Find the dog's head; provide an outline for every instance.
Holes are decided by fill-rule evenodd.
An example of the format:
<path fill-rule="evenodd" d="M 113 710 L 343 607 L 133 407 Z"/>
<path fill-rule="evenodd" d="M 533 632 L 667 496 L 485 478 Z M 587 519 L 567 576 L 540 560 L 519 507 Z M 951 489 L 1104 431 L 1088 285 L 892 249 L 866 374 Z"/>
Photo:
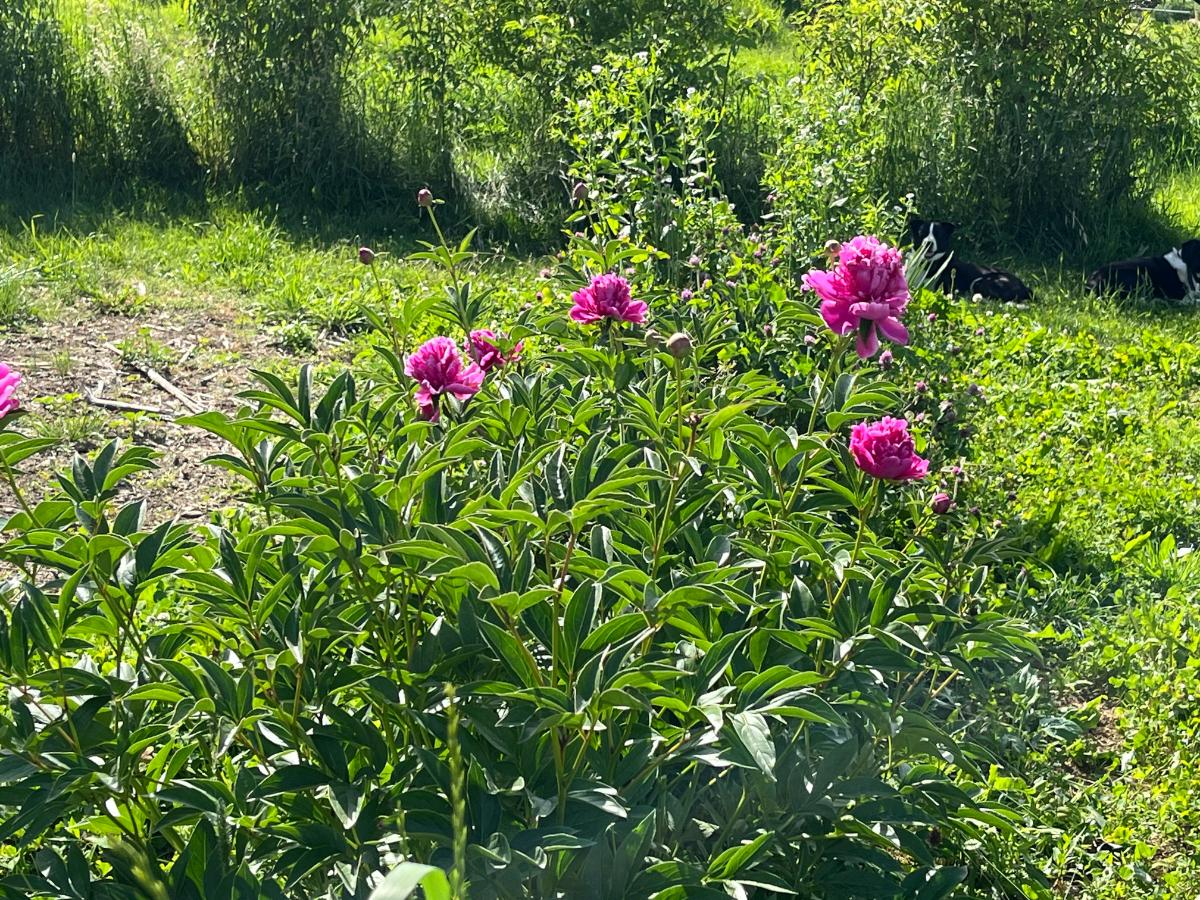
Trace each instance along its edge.
<path fill-rule="evenodd" d="M 913 247 L 919 249 L 923 247 L 930 256 L 947 253 L 950 249 L 951 238 L 957 226 L 948 222 L 933 220 L 927 220 L 911 217 L 908 224 L 910 241 Z"/>

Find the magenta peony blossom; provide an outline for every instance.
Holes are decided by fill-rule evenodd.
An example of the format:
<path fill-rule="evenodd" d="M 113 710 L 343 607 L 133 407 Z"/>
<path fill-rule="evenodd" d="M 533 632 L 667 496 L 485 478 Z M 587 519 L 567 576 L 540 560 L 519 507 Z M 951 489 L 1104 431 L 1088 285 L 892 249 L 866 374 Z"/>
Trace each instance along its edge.
<path fill-rule="evenodd" d="M 895 481 L 911 480 L 924 478 L 928 471 L 928 462 L 917 455 L 905 420 L 885 416 L 881 421 L 869 424 L 864 423 L 853 426 L 850 444 L 850 451 L 856 465 L 865 472 L 877 478 Z"/>
<path fill-rule="evenodd" d="M 646 302 L 632 300 L 629 283 L 622 277 L 610 273 L 594 277 L 589 286 L 573 293 L 572 298 L 574 304 L 570 312 L 571 319 L 580 323 L 589 324 L 606 320 L 614 320 L 641 324 L 645 322 L 648 309 Z"/>
<path fill-rule="evenodd" d="M 871 236 L 859 236 L 838 248 L 838 259 L 832 271 L 813 270 L 803 277 L 803 285 L 821 297 L 820 312 L 827 325 L 838 335 L 857 333 L 857 352 L 862 359 L 872 357 L 879 349 L 879 334 L 900 345 L 908 343 L 908 331 L 900 320 L 910 299 L 901 252 Z"/>
<path fill-rule="evenodd" d="M 523 342 L 518 342 L 507 353 L 495 342 L 501 338 L 491 329 L 478 329 L 471 332 L 467 344 L 467 350 L 470 356 L 485 373 L 495 368 L 500 368 L 507 364 L 516 360 L 523 350 Z"/>
<path fill-rule="evenodd" d="M 19 408 L 19 401 L 16 395 L 16 390 L 22 380 L 21 375 L 11 369 L 6 365 L 0 362 L 0 420 Z"/>
<path fill-rule="evenodd" d="M 465 365 L 458 348 L 451 338 L 441 336 L 432 338 L 422 345 L 405 361 L 405 373 L 420 383 L 415 396 L 421 415 L 428 420 L 437 421 L 440 415 L 437 397 L 443 394 L 450 394 L 460 400 L 466 400 L 479 391 L 484 379 L 484 370 L 476 364 Z"/>

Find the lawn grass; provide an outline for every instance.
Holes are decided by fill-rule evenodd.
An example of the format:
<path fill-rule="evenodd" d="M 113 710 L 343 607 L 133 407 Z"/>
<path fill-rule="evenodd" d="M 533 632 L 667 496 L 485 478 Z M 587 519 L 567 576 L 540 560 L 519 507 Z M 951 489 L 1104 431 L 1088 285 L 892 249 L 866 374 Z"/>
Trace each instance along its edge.
<path fill-rule="evenodd" d="M 954 416 L 965 473 L 962 501 L 978 505 L 1026 545 L 1044 570 L 1031 589 L 1031 614 L 1048 624 L 1048 667 L 1011 686 L 1014 708 L 996 713 L 1013 724 L 1013 771 L 1034 787 L 1029 834 L 1062 895 L 1085 897 L 1195 896 L 1200 887 L 1200 705 L 1200 566 L 1190 554 L 1200 526 L 1200 310 L 1092 298 L 1082 291 L 1083 268 L 1018 260 L 1012 264 L 1035 284 L 1039 300 L 1026 308 L 944 301 L 935 321 L 917 324 L 913 350 L 899 353 L 900 383 L 929 382 L 916 407 L 932 418 Z M 202 516 L 233 499 L 228 487 L 200 464 L 211 447 L 162 416 L 99 410 L 85 399 L 99 377 L 105 393 L 180 412 L 129 366 L 158 368 L 207 405 L 233 409 L 250 367 L 289 371 L 312 360 L 327 371 L 365 364 L 370 338 L 358 327 L 376 289 L 356 257 L 360 242 L 386 254 L 395 303 L 441 291 L 441 283 L 423 263 L 403 261 L 415 240 L 353 232 L 353 223 L 286 226 L 268 214 L 229 200 L 185 214 L 80 214 L 54 219 L 8 217 L 0 234 L 0 356 L 25 372 L 37 431 L 61 443 L 37 478 L 109 434 L 159 442 L 175 463 L 144 490 L 159 492 L 169 512 Z M 1159 202 L 1181 233 L 1200 232 L 1200 177 L 1180 175 L 1160 187 Z M 486 261 L 481 282 L 519 298 L 532 294 L 541 260 L 509 258 L 498 252 Z M 327 239 L 344 224 L 346 238 Z"/>
<path fill-rule="evenodd" d="M 1038 302 L 1025 309 L 958 303 L 929 331 L 935 349 L 913 375 L 931 380 L 932 403 L 951 402 L 972 431 L 963 450 L 967 483 L 979 506 L 998 517 L 1053 572 L 1030 597 L 1036 615 L 1053 625 L 1059 635 L 1046 646 L 1054 665 L 1013 688 L 1014 708 L 1029 711 L 1014 717 L 1014 739 L 1026 753 L 1021 772 L 1039 800 L 1030 812 L 1049 874 L 1063 897 L 1194 897 L 1200 889 L 1200 708 L 1194 700 L 1200 693 L 1200 559 L 1191 554 L 1200 532 L 1200 309 L 1104 299 L 1083 293 L 1084 269 L 1014 264 L 1038 286 Z M 1160 203 L 1181 234 L 1200 233 L 1200 177 L 1180 174 L 1159 189 Z M 944 373 L 945 382 L 929 378 L 929 368 Z"/>

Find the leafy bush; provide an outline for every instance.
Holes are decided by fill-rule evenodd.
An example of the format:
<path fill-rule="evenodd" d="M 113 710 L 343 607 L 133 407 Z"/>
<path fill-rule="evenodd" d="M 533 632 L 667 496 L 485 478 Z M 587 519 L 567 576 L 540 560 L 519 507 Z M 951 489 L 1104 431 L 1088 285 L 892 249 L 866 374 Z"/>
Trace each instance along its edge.
<path fill-rule="evenodd" d="M 0 835 L 15 848 L 4 896 L 363 897 L 401 860 L 445 868 L 456 895 L 480 898 L 749 896 L 944 897 L 956 890 L 1038 893 L 1040 876 L 1005 848 L 1020 823 L 973 717 L 990 681 L 1028 661 L 1034 651 L 1001 578 L 1012 552 L 963 515 L 931 512 L 920 492 L 870 479 L 846 457 L 848 426 L 898 407 L 900 396 L 873 365 L 846 361 L 846 347 L 742 245 L 725 276 L 678 303 L 653 286 L 654 255 L 629 241 L 575 242 L 557 275 L 552 303 L 501 310 L 471 288 L 468 246 L 433 246 L 417 257 L 447 271 L 447 298 L 392 310 L 386 276 L 378 280 L 379 379 L 342 373 L 320 386 L 307 367 L 291 382 L 263 372 L 235 415 L 210 412 L 189 420 L 227 444 L 212 460 L 243 482 L 246 502 L 200 527 L 159 521 L 134 494 L 137 476 L 154 465 L 150 450 L 109 445 L 92 460 L 78 459 L 47 496 L 4 521 L 0 663 L 12 700 L 0 727 Z M 493 324 L 500 353 L 473 399 L 468 384 L 482 372 L 457 370 L 457 400 L 443 394 L 437 422 L 416 415 L 403 361 L 423 309 L 459 332 Z M 626 325 L 568 326 L 564 293 L 611 271 L 629 271 L 660 332 L 687 331 L 667 341 Z M 46 446 L 9 426 L 0 432 L 3 475 Z M 410 867 L 393 875 L 392 886 L 427 873 Z"/>
<path fill-rule="evenodd" d="M 33 185 L 70 183 L 72 193 L 93 187 L 93 178 L 105 186 L 132 175 L 178 186 L 191 185 L 199 175 L 198 166 L 179 117 L 167 95 L 157 59 L 147 46 L 139 24 L 129 19 L 109 29 L 92 28 L 89 19 L 72 14 L 53 0 L 16 0 L 0 9 L 0 155 L 7 190 L 19 192 Z"/>
<path fill-rule="evenodd" d="M 228 156 L 221 168 L 249 181 L 268 178 L 279 184 L 310 188 L 331 184 L 336 176 L 352 169 L 360 157 L 355 123 L 344 115 L 344 75 L 349 56 L 362 33 L 362 5 L 352 0 L 288 0 L 284 1 L 194 0 L 189 7 L 199 32 L 210 48 L 212 83 Z"/>
<path fill-rule="evenodd" d="M 991 223 L 999 232 L 1049 234 L 1068 246 L 1082 244 L 1113 207 L 1129 209 L 1149 200 L 1143 177 L 1172 145 L 1179 109 L 1195 103 L 1197 83 L 1193 68 L 1165 31 L 1150 27 L 1120 0 L 1039 0 L 1033 3 L 945 0 L 924 20 L 917 40 L 930 47 L 920 68 L 909 69 L 895 89 L 885 159 L 888 183 L 916 191 L 922 204 L 933 208 L 939 216 Z"/>

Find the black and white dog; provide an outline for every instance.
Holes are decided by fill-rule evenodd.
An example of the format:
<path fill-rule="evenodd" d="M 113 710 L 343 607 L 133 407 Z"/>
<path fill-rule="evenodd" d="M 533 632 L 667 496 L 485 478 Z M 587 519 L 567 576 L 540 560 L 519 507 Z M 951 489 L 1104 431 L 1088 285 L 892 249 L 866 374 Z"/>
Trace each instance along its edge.
<path fill-rule="evenodd" d="M 957 226 L 948 222 L 909 218 L 909 238 L 914 247 L 923 248 L 930 262 L 930 272 L 939 273 L 938 285 L 945 291 L 972 296 L 977 294 L 987 298 L 1013 302 L 1026 302 L 1033 299 L 1033 292 L 1014 274 L 998 269 L 960 260 L 950 250 L 951 238 Z"/>
<path fill-rule="evenodd" d="M 1144 257 L 1109 263 L 1099 268 L 1089 276 L 1087 283 L 1088 289 L 1097 294 L 1113 292 L 1132 294 L 1144 291 L 1159 299 L 1183 300 L 1190 294 L 1200 292 L 1200 239 L 1186 241 L 1181 247 L 1160 256 Z"/>

